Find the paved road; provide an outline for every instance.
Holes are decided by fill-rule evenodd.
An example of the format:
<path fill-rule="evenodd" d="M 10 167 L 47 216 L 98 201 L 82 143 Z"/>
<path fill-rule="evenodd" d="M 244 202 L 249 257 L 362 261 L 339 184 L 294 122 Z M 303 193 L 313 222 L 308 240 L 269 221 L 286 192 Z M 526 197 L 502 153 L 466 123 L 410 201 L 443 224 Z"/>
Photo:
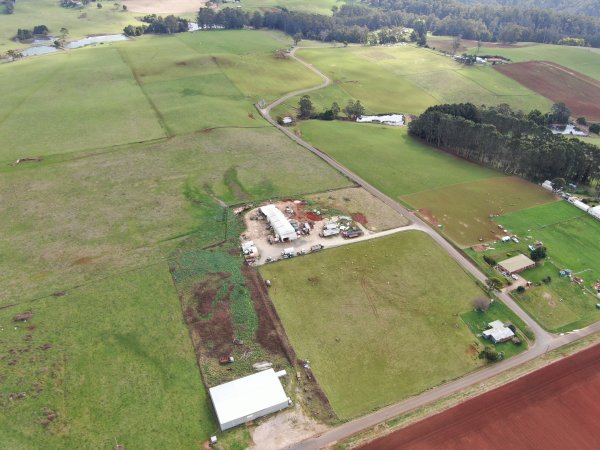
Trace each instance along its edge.
<path fill-rule="evenodd" d="M 554 335 L 546 331 L 516 304 L 508 294 L 501 292 L 495 294 L 526 323 L 535 334 L 536 340 L 527 351 L 509 359 L 469 374 L 456 380 L 429 390 L 417 396 L 405 400 L 349 422 L 289 447 L 294 450 L 317 449 L 326 446 L 414 409 L 450 395 L 505 371 L 511 369 L 534 359 L 546 352 L 557 348 L 600 330 L 600 322 L 583 329 L 561 336 Z M 321 77 L 323 82 L 315 87 L 289 93 L 264 108 L 257 107 L 262 116 L 270 123 L 297 143 L 322 159 L 334 168 L 392 208 L 412 221 L 411 229 L 419 230 L 426 233 L 436 242 L 461 266 L 478 280 L 484 283 L 487 277 L 468 259 L 442 236 L 419 217 L 323 152 L 304 141 L 287 128 L 279 125 L 270 116 L 270 110 L 292 97 L 327 87 L 332 82 L 329 78 L 313 66 L 298 58 L 295 53 L 298 48 L 294 48 L 290 55 L 294 59 Z"/>

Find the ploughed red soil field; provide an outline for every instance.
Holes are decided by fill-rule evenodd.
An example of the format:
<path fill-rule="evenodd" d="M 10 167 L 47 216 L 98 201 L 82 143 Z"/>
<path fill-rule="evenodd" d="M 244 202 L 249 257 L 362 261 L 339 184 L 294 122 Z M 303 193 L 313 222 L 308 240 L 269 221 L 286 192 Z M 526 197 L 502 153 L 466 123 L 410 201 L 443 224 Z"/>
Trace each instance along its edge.
<path fill-rule="evenodd" d="M 600 120 L 600 81 L 594 79 L 568 68 L 547 61 L 532 61 L 528 62 L 499 65 L 494 66 L 496 70 L 513 79 L 530 89 L 546 97 L 554 102 L 564 102 L 571 110 L 573 116 L 578 117 L 583 116 L 592 120 Z"/>
<path fill-rule="evenodd" d="M 600 449 L 600 344 L 560 361 L 499 388 L 474 398 L 448 410 L 374 441 L 362 447 L 361 450 L 432 449 L 504 449 Z"/>

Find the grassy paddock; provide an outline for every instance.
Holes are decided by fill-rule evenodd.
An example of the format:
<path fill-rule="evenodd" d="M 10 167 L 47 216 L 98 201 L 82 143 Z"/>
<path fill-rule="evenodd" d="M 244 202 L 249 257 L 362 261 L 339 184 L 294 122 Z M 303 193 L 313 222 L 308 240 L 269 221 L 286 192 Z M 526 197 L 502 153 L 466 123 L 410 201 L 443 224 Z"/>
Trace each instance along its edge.
<path fill-rule="evenodd" d="M 149 140 L 218 127 L 267 127 L 267 123 L 260 118 L 253 104 L 261 99 L 271 100 L 289 91 L 315 85 L 319 80 L 317 76 L 294 61 L 274 58 L 273 51 L 283 45 L 274 33 L 243 30 L 187 33 L 174 36 L 145 36 L 133 42 L 120 42 L 101 48 L 78 49 L 58 54 L 0 65 L 0 76 L 7 81 L 0 86 L 0 96 L 5 100 L 0 105 L 0 140 L 5 144 L 0 151 L 0 161 L 30 156 L 40 156 Z"/>
<path fill-rule="evenodd" d="M 396 198 L 412 193 L 450 185 L 466 181 L 473 181 L 497 176 L 497 172 L 466 162 L 421 143 L 409 136 L 405 127 L 389 127 L 372 124 L 359 124 L 348 122 L 308 121 L 299 125 L 304 138 L 389 195 Z"/>
<path fill-rule="evenodd" d="M 600 319 L 600 311 L 594 306 L 600 300 L 593 295 L 592 283 L 600 278 L 600 222 L 587 215 L 575 207 L 563 201 L 521 211 L 498 218 L 498 221 L 513 232 L 525 237 L 522 248 L 532 241 L 542 241 L 548 250 L 548 259 L 543 266 L 524 272 L 523 277 L 539 284 L 544 277 L 551 276 L 552 282 L 548 285 L 542 285 L 534 287 L 518 298 L 522 306 L 527 310 L 545 327 L 553 331 L 563 331 L 582 327 Z M 584 289 L 566 279 L 559 279 L 559 269 L 571 269 L 576 275 L 584 279 Z"/>
<path fill-rule="evenodd" d="M 0 204 L 0 214 L 7 219 L 0 222 L 0 232 L 5 237 L 0 245 L 0 279 L 4 288 L 0 296 L 2 303 L 11 303 L 15 297 L 33 298 L 51 293 L 127 267 L 136 267 L 163 255 L 175 245 L 178 237 L 195 234 L 204 246 L 223 238 L 223 212 L 211 194 L 228 203 L 235 203 L 268 197 L 326 190 L 349 185 L 348 180 L 308 153 L 301 150 L 273 128 L 220 130 L 183 136 L 151 144 L 128 146 L 112 151 L 57 155 L 42 162 L 3 167 L 0 179 L 0 190 L 14 193 Z M 231 168 L 235 168 L 236 180 L 226 179 Z"/>
<path fill-rule="evenodd" d="M 292 343 L 299 357 L 309 359 L 312 368 L 338 416 L 346 419 L 360 415 L 415 394 L 479 367 L 483 363 L 477 357 L 479 342 L 458 316 L 471 308 L 471 300 L 481 294 L 475 283 L 438 247 L 426 235 L 416 232 L 406 232 L 392 236 L 324 251 L 318 254 L 261 267 L 263 277 L 273 282 L 270 293 Z M 435 274 L 436 282 L 429 282 L 431 274 Z"/>
<path fill-rule="evenodd" d="M 495 240 L 497 231 L 496 223 L 490 219 L 490 214 L 503 214 L 542 204 L 555 202 L 557 197 L 540 187 L 518 177 L 498 177 L 490 179 L 464 183 L 405 196 L 401 199 L 417 208 L 427 210 L 427 214 L 434 217 L 434 223 L 442 225 L 443 232 L 454 241 L 463 247 L 475 244 L 482 238 L 486 241 Z"/>
<path fill-rule="evenodd" d="M 11 365 L 3 364 L 3 382 L 0 388 L 0 438 L 5 449 L 61 448 L 66 449 L 95 448 L 113 448 L 117 442 L 127 447 L 154 448 L 197 448 L 217 427 L 211 412 L 206 391 L 201 381 L 186 327 L 182 322 L 181 309 L 166 264 L 159 264 L 68 291 L 64 297 L 46 299 L 30 303 L 26 302 L 0 311 L 0 323 L 2 327 L 2 356 L 16 361 Z M 11 317 L 26 310 L 33 311 L 33 319 L 27 323 L 14 324 Z M 10 395 L 25 391 L 26 397 L 20 400 L 9 400 Z M 49 411 L 57 414 L 53 421 L 48 420 Z M 50 344 L 50 349 L 42 350 L 44 344 Z"/>
<path fill-rule="evenodd" d="M 18 28 L 32 29 L 36 25 L 46 25 L 50 30 L 51 36 L 60 36 L 60 29 L 64 27 L 70 30 L 66 40 L 72 40 L 90 35 L 113 34 L 121 33 L 126 25 L 139 23 L 135 18 L 134 14 L 114 7 L 112 2 L 105 2 L 102 9 L 96 8 L 96 2 L 92 2 L 82 9 L 74 9 L 62 8 L 58 2 L 53 0 L 28 0 L 16 3 L 13 15 L 0 14 L 0 54 L 10 49 L 27 47 L 11 40 L 16 34 Z"/>
<path fill-rule="evenodd" d="M 312 49 L 303 49 L 297 55 L 313 64 L 328 75 L 347 94 L 336 101 L 346 103 L 348 95 L 361 100 L 369 112 L 377 113 L 386 112 L 401 112 L 413 114 L 419 114 L 428 107 L 438 103 L 469 102 L 490 105 L 507 103 L 516 109 L 529 110 L 533 108 L 548 110 L 551 105 L 550 101 L 488 67 L 469 67 L 463 66 L 431 50 L 417 48 L 411 45 L 391 47 L 367 47 L 355 46 L 344 48 Z"/>

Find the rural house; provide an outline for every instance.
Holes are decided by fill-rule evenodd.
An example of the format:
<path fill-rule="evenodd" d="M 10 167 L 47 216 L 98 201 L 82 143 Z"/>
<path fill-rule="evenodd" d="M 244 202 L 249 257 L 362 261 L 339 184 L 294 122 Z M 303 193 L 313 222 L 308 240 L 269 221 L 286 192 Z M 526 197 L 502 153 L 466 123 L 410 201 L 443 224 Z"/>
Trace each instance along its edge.
<path fill-rule="evenodd" d="M 488 323 L 489 329 L 483 331 L 482 335 L 486 338 L 490 340 L 495 344 L 505 342 L 512 339 L 515 335 L 513 331 L 509 327 L 505 326 L 503 322 L 499 320 L 495 320 L 495 321 Z"/>

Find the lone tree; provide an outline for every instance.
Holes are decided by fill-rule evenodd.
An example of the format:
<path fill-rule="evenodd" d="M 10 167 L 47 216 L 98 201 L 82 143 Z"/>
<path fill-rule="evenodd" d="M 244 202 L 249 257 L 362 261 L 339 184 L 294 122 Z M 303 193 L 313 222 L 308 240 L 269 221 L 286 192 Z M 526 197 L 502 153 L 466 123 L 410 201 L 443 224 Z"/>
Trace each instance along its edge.
<path fill-rule="evenodd" d="M 588 124 L 586 117 L 582 116 L 583 117 L 578 117 L 576 120 L 577 124 L 584 126 L 587 126 Z"/>
<path fill-rule="evenodd" d="M 299 102 L 299 117 L 303 119 L 307 119 L 311 117 L 314 113 L 314 108 L 311 100 L 309 95 L 303 95 Z"/>
<path fill-rule="evenodd" d="M 589 130 L 591 133 L 600 134 L 600 124 L 596 123 L 589 125 Z"/>
<path fill-rule="evenodd" d="M 560 103 L 555 103 L 552 107 L 549 115 L 549 119 L 550 123 L 561 124 L 568 124 L 571 114 L 571 110 L 562 102 L 558 102 Z"/>
<path fill-rule="evenodd" d="M 497 351 L 493 348 L 489 346 L 486 346 L 482 352 L 479 355 L 480 358 L 485 358 L 487 361 L 492 362 L 498 361 L 502 359 L 502 354 Z"/>
<path fill-rule="evenodd" d="M 557 177 L 552 180 L 552 187 L 554 191 L 559 191 L 563 189 L 566 185 L 566 181 L 565 179 L 561 177 Z"/>
<path fill-rule="evenodd" d="M 501 279 L 497 277 L 491 277 L 486 280 L 486 284 L 488 288 L 490 291 L 494 290 L 498 290 L 502 288 L 503 287 L 503 283 Z"/>
<path fill-rule="evenodd" d="M 547 257 L 547 250 L 545 246 L 541 246 L 532 250 L 530 256 L 533 261 L 539 261 Z"/>
<path fill-rule="evenodd" d="M 491 305 L 491 301 L 489 298 L 485 297 L 478 297 L 473 300 L 473 303 L 474 309 L 478 311 L 483 313 L 487 311 L 490 307 Z"/>
<path fill-rule="evenodd" d="M 333 102 L 330 109 L 332 112 L 334 120 L 335 119 L 337 119 L 341 110 L 339 105 L 337 102 Z"/>
<path fill-rule="evenodd" d="M 456 54 L 461 45 L 461 36 L 459 35 L 454 37 L 452 42 L 451 47 L 454 55 L 455 54 Z"/>
<path fill-rule="evenodd" d="M 349 118 L 353 120 L 354 120 L 363 115 L 365 111 L 364 106 L 360 103 L 360 99 L 355 102 L 351 101 L 350 99 L 347 105 L 344 109 L 344 111 Z"/>
<path fill-rule="evenodd" d="M 63 39 L 69 34 L 69 32 L 67 28 L 63 27 L 60 29 L 60 33 Z"/>
<path fill-rule="evenodd" d="M 295 45 L 297 46 L 298 44 L 302 39 L 303 38 L 302 33 L 299 32 L 293 35 L 294 46 Z"/>

